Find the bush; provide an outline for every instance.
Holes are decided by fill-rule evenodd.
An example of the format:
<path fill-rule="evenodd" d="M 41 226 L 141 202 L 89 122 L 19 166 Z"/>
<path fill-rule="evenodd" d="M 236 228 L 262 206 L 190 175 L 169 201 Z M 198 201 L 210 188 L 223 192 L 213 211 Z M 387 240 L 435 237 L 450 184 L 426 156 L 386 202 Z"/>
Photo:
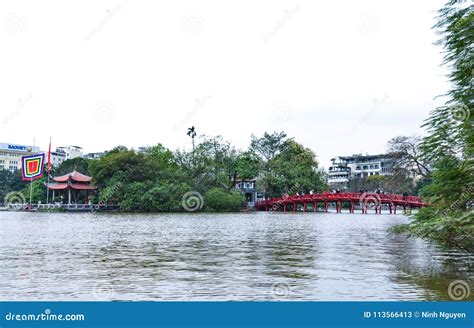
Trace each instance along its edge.
<path fill-rule="evenodd" d="M 206 211 L 217 212 L 235 212 L 240 211 L 243 207 L 245 200 L 244 195 L 239 191 L 234 190 L 229 192 L 220 188 L 212 188 L 205 194 L 204 201 L 204 208 Z"/>

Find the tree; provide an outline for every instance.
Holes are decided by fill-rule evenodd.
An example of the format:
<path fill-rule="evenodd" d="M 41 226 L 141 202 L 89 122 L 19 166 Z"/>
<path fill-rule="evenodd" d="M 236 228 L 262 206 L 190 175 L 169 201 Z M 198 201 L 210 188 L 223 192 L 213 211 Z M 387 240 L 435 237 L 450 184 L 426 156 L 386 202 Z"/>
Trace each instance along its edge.
<path fill-rule="evenodd" d="M 52 171 L 56 176 L 60 176 L 71 172 L 75 170 L 83 174 L 88 175 L 89 175 L 89 162 L 90 160 L 80 157 L 76 157 L 76 158 L 66 160 L 60 164 L 57 168 L 52 167 Z"/>
<path fill-rule="evenodd" d="M 427 159 L 423 157 L 422 153 L 419 147 L 421 141 L 420 137 L 398 136 L 388 140 L 388 152 L 397 158 L 396 167 L 403 169 L 409 173 L 415 171 L 415 173 L 424 177 L 429 177 L 431 174 L 431 167 L 432 163 Z"/>
<path fill-rule="evenodd" d="M 196 130 L 194 126 L 193 126 L 189 128 L 188 127 L 187 135 L 191 137 L 192 141 L 192 145 L 193 153 L 194 153 L 195 146 L 194 139 L 196 136 Z"/>
<path fill-rule="evenodd" d="M 265 131 L 263 137 L 258 138 L 254 135 L 251 136 L 250 150 L 261 157 L 261 179 L 263 182 L 264 188 L 268 196 L 273 194 L 272 186 L 271 188 L 270 184 L 275 177 L 272 176 L 271 162 L 278 153 L 282 150 L 284 143 L 287 139 L 287 136 L 285 132 L 281 131 L 282 132 L 274 132 L 270 134 Z"/>
<path fill-rule="evenodd" d="M 362 189 L 363 190 L 367 190 L 371 192 L 375 191 L 378 189 L 387 193 L 394 194 L 403 194 L 401 193 L 415 194 L 415 186 L 412 178 L 409 177 L 405 169 L 395 168 L 392 175 L 373 175 L 366 177 L 358 178 L 354 178 L 349 181 L 349 190 L 354 192 L 358 192 Z"/>
<path fill-rule="evenodd" d="M 100 198 L 104 201 L 112 203 L 118 203 L 123 200 L 127 186 L 132 183 L 137 182 L 145 182 L 153 180 L 153 175 L 156 174 L 155 168 L 152 168 L 147 165 L 145 154 L 137 153 L 124 147 L 118 147 L 108 153 L 98 160 L 94 160 L 90 161 L 89 169 L 94 181 L 101 189 L 100 194 Z"/>
<path fill-rule="evenodd" d="M 422 148 L 427 156 L 437 159 L 447 156 L 461 156 L 467 158 L 474 158 L 474 130 L 473 126 L 474 116 L 471 112 L 474 104 L 474 91 L 473 87 L 474 51 L 472 46 L 474 39 L 474 6 L 463 0 L 451 0 L 439 11 L 438 22 L 434 28 L 440 33 L 441 39 L 436 43 L 443 47 L 445 56 L 443 64 L 451 69 L 448 77 L 452 87 L 444 96 L 446 104 L 433 110 L 423 126 L 427 128 L 429 134 L 423 141 Z"/>
<path fill-rule="evenodd" d="M 251 179 L 259 176 L 260 169 L 261 165 L 261 161 L 257 154 L 253 150 L 249 150 L 242 153 L 237 156 L 236 163 L 236 176 L 242 179 Z"/>
<path fill-rule="evenodd" d="M 311 149 L 307 148 L 291 139 L 287 139 L 283 144 L 280 151 L 270 162 L 271 173 L 269 177 L 270 194 L 276 196 L 280 196 L 285 193 L 303 192 L 307 193 L 312 190 L 319 192 L 326 189 L 326 185 L 319 171 L 315 153 Z"/>
<path fill-rule="evenodd" d="M 285 132 L 281 132 L 273 132 L 271 135 L 265 132 L 263 137 L 259 138 L 253 135 L 251 137 L 251 143 L 250 148 L 258 154 L 262 156 L 267 162 L 273 159 L 279 151 L 281 151 L 287 136 Z"/>
<path fill-rule="evenodd" d="M 4 203 L 9 201 L 13 201 L 15 199 L 4 199 L 10 192 L 17 192 L 21 190 L 26 187 L 27 183 L 22 180 L 22 175 L 20 170 L 16 170 L 12 172 L 8 170 L 0 170 L 0 206 L 6 205 Z M 22 195 L 25 197 L 27 195 Z"/>
<path fill-rule="evenodd" d="M 440 32 L 441 38 L 438 42 L 444 49 L 444 65 L 450 68 L 449 79 L 451 83 L 451 88 L 444 96 L 446 100 L 444 105 L 433 110 L 423 126 L 427 129 L 428 135 L 422 141 L 420 147 L 423 156 L 434 162 L 431 183 L 422 188 L 421 193 L 433 206 L 421 209 L 409 225 L 403 226 L 399 230 L 407 231 L 416 236 L 434 239 L 446 244 L 470 249 L 474 249 L 474 212 L 472 208 L 474 185 L 474 115 L 470 112 L 473 107 L 474 97 L 472 82 L 474 67 L 474 50 L 472 46 L 474 39 L 474 6 L 464 1 L 451 0 L 439 11 L 438 22 L 434 28 Z"/>
<path fill-rule="evenodd" d="M 215 211 L 220 212 L 233 212 L 241 210 L 245 202 L 245 198 L 241 192 L 235 190 L 231 191 L 224 190 L 224 189 L 215 187 L 206 192 L 204 199 L 204 204 L 205 210 L 213 212 Z"/>

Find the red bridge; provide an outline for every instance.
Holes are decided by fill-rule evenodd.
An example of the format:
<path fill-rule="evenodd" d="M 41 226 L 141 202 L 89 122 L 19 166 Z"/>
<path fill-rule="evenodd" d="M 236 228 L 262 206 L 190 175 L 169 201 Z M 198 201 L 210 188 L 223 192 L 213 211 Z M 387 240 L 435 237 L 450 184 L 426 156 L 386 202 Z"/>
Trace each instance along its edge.
<path fill-rule="evenodd" d="M 362 213 L 367 213 L 369 207 L 373 207 L 376 213 L 381 214 L 383 205 L 387 205 L 391 214 L 396 214 L 397 207 L 403 207 L 404 211 L 407 209 L 418 208 L 430 205 L 423 202 L 421 197 L 392 194 L 366 193 L 333 193 L 325 192 L 321 194 L 288 195 L 278 198 L 274 198 L 256 202 L 255 206 L 257 210 L 274 211 L 280 210 L 284 212 L 291 210 L 292 212 L 301 211 L 306 212 L 309 204 L 312 211 L 316 212 L 318 203 L 322 204 L 325 211 L 328 211 L 329 204 L 335 204 L 337 214 L 342 212 L 343 204 L 348 204 L 349 213 L 354 213 L 356 205 L 360 205 Z"/>

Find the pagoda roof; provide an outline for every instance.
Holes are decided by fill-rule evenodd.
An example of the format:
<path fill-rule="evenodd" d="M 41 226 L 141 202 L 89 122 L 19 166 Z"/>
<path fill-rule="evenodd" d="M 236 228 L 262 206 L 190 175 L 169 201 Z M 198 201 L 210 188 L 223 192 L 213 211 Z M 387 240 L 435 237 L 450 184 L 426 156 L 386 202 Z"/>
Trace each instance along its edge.
<path fill-rule="evenodd" d="M 88 184 L 73 184 L 75 183 L 70 184 L 66 183 L 49 183 L 51 184 L 47 184 L 48 188 L 52 190 L 62 190 L 66 189 L 85 190 L 94 190 L 98 189 L 98 187 Z"/>
<path fill-rule="evenodd" d="M 53 179 L 54 181 L 59 182 L 66 182 L 70 180 L 72 180 L 78 182 L 89 182 L 93 179 L 92 178 L 88 176 L 74 170 L 74 171 L 61 176 L 55 177 Z"/>

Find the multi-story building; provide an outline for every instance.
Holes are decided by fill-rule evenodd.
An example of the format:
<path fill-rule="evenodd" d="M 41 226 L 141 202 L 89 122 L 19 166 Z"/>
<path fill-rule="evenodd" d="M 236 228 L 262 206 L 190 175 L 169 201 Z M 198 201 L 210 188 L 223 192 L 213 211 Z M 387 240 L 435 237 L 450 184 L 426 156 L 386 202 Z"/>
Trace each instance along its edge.
<path fill-rule="evenodd" d="M 332 164 L 329 168 L 328 177 L 328 184 L 332 187 L 338 189 L 346 189 L 351 178 L 351 167 L 347 166 L 347 162 L 338 157 L 335 158 L 331 159 Z"/>
<path fill-rule="evenodd" d="M 75 146 L 65 146 L 61 147 L 57 147 L 56 149 L 56 152 L 62 152 L 65 154 L 65 158 L 66 160 L 71 159 L 78 157 L 83 157 L 83 150 L 81 147 Z"/>
<path fill-rule="evenodd" d="M 31 155 L 40 152 L 39 147 L 33 146 L 16 144 L 6 143 L 0 143 L 0 170 L 8 170 L 13 171 L 21 169 L 21 157 L 27 155 Z"/>
<path fill-rule="evenodd" d="M 89 153 L 85 155 L 84 154 L 84 158 L 89 159 L 99 159 L 105 155 L 106 154 L 106 150 L 105 152 L 101 152 Z"/>
<path fill-rule="evenodd" d="M 147 153 L 150 149 L 152 147 L 148 146 L 140 146 L 139 148 L 138 146 L 137 152 L 140 153 Z"/>
<path fill-rule="evenodd" d="M 66 155 L 63 151 L 59 150 L 55 150 L 57 151 L 51 151 L 50 158 L 51 156 L 51 165 L 56 167 L 66 160 Z M 46 164 L 48 161 L 48 159 L 46 155 Z"/>
<path fill-rule="evenodd" d="M 371 155 L 362 155 L 345 156 L 341 156 L 331 159 L 332 164 L 329 168 L 328 181 L 328 185 L 341 189 L 346 189 L 348 186 L 349 179 L 368 177 L 374 175 L 389 175 L 393 174 L 393 169 L 396 161 L 396 157 L 387 154 Z"/>

